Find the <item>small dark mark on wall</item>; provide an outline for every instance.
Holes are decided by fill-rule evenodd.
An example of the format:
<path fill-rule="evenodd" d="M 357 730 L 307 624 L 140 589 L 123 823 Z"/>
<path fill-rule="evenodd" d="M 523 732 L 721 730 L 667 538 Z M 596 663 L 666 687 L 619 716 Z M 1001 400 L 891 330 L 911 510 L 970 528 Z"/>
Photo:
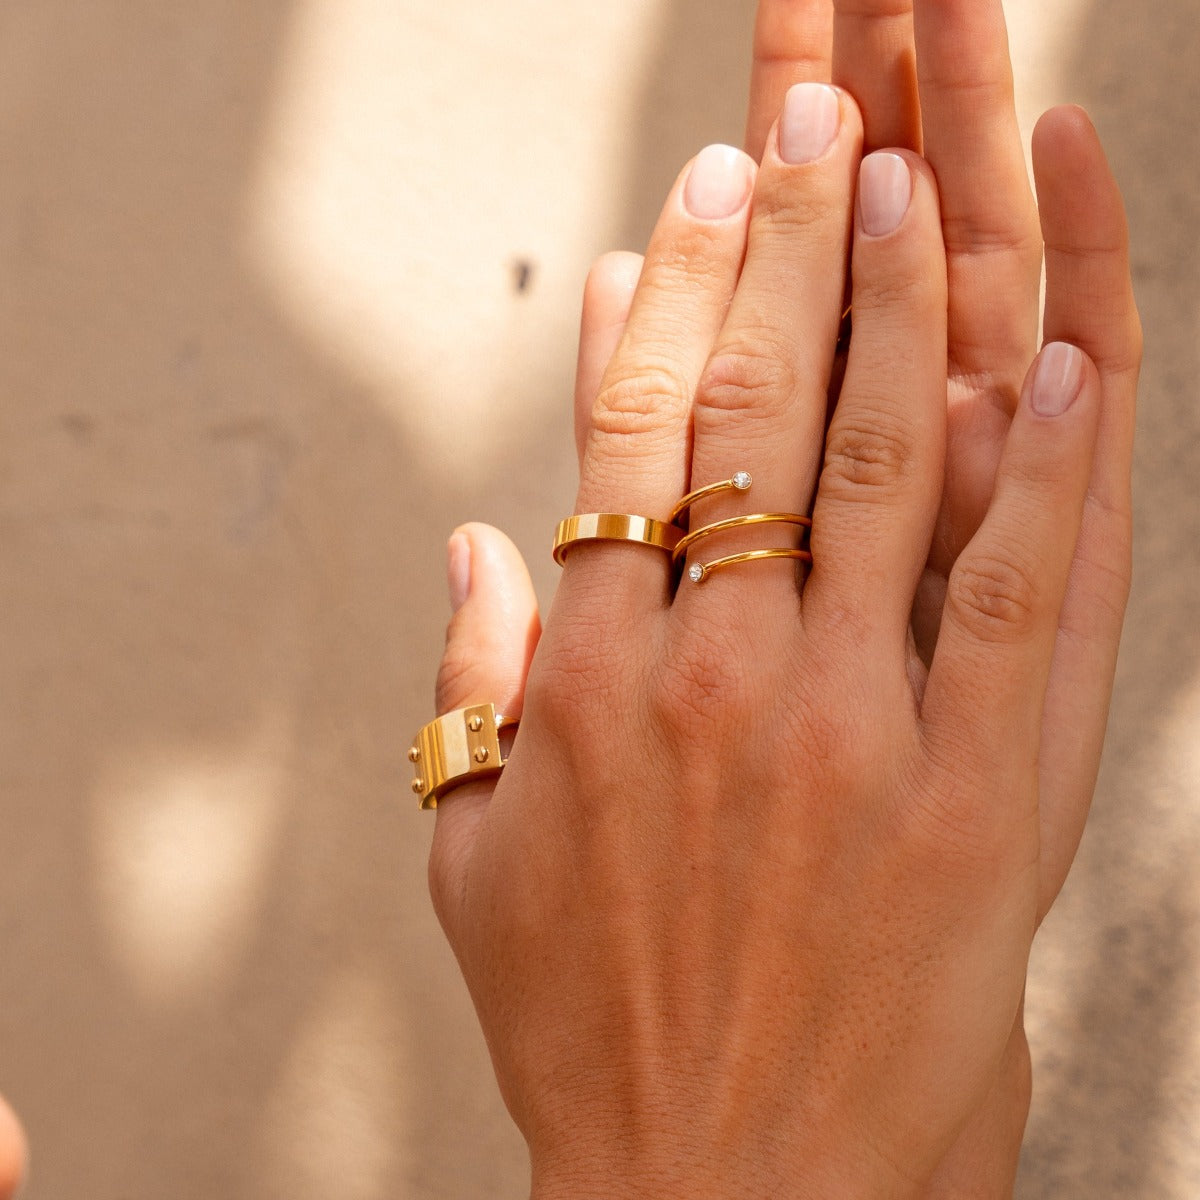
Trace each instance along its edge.
<path fill-rule="evenodd" d="M 512 266 L 514 291 L 518 294 L 524 294 L 531 288 L 535 267 L 532 261 L 525 259 L 517 259 Z"/>

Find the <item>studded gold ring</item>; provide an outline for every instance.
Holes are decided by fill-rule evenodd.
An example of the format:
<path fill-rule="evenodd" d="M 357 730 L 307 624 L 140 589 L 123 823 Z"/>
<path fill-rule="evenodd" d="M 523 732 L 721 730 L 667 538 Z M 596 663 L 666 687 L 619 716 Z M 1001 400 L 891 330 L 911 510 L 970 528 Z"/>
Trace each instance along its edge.
<path fill-rule="evenodd" d="M 778 513 L 762 513 L 730 518 L 701 527 L 689 533 L 679 541 L 673 553 L 673 559 L 677 564 L 683 560 L 692 546 L 704 539 L 725 531 L 740 527 L 775 523 L 795 525 L 806 530 L 813 526 L 810 518 L 798 514 Z"/>
<path fill-rule="evenodd" d="M 518 727 L 518 720 L 500 716 L 493 704 L 484 704 L 455 711 L 438 718 L 421 729 L 407 755 L 417 772 L 411 788 L 419 799 L 421 810 L 433 810 L 447 793 L 463 784 L 500 775 L 506 763 L 500 741 L 501 732 Z"/>
<path fill-rule="evenodd" d="M 565 565 L 567 552 L 577 543 L 588 541 L 626 541 L 672 552 L 683 535 L 683 531 L 672 525 L 648 518 L 629 514 L 583 514 L 564 519 L 557 528 L 553 551 L 554 560 L 561 566 Z"/>

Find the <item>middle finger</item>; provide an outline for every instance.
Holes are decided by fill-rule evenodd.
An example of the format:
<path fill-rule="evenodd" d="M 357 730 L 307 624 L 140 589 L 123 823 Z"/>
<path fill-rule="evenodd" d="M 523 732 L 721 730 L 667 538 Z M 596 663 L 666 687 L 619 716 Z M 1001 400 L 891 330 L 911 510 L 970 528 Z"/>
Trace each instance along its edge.
<path fill-rule="evenodd" d="M 863 131 L 857 107 L 850 95 L 823 84 L 798 84 L 789 91 L 782 115 L 767 144 L 755 191 L 746 261 L 729 312 L 697 389 L 693 415 L 694 441 L 690 487 L 702 488 L 747 470 L 755 481 L 751 494 L 754 512 L 807 512 L 821 456 L 830 376 L 840 322 L 852 221 L 852 204 Z M 767 526 L 722 534 L 692 551 L 691 563 L 710 561 L 714 555 L 782 545 L 796 540 L 783 526 Z M 747 497 L 726 495 L 704 500 L 691 517 L 691 528 L 747 513 Z M 759 579 L 792 578 L 778 562 L 750 567 Z"/>
<path fill-rule="evenodd" d="M 917 81 L 912 0 L 834 0 L 835 17 L 832 68 L 833 82 L 851 93 L 862 108 L 865 152 L 886 148 L 922 150 L 921 113 Z"/>

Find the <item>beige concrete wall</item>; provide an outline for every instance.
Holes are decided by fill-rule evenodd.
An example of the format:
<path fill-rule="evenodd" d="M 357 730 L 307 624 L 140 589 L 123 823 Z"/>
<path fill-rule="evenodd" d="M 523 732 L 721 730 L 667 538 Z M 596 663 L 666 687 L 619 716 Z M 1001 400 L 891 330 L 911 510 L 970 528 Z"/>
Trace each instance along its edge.
<path fill-rule="evenodd" d="M 0 331 L 0 1084 L 27 1117 L 35 1149 L 31 1200 L 485 1199 L 522 1194 L 525 1156 L 502 1111 L 467 1000 L 425 900 L 423 869 L 430 831 L 407 794 L 406 738 L 425 718 L 444 625 L 443 538 L 457 521 L 480 517 L 509 529 L 531 558 L 543 597 L 554 587 L 545 540 L 574 490 L 569 407 L 577 294 L 589 259 L 606 248 L 641 245 L 669 178 L 704 142 L 739 139 L 752 0 L 475 0 L 441 5 L 418 0 L 20 0 L 0 4 Z M 1029 1007 L 1041 1072 L 1021 1194 L 1031 1199 L 1200 1196 L 1199 824 L 1200 635 L 1197 631 L 1198 142 L 1200 27 L 1187 0 L 1013 0 L 1023 113 L 1065 98 L 1093 108 L 1128 191 L 1149 345 L 1140 453 L 1139 575 L 1097 814 L 1075 878 L 1038 951 Z M 514 289 L 516 262 L 532 263 L 531 287 Z"/>

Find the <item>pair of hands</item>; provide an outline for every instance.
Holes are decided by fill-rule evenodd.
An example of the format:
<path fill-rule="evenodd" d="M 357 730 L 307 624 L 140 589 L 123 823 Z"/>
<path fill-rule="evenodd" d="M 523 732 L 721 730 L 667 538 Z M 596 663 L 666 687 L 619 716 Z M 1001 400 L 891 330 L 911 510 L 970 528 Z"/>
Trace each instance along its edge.
<path fill-rule="evenodd" d="M 1090 124 L 1076 109 L 1048 113 L 1034 137 L 1038 206 L 1027 184 L 999 1 L 762 0 L 746 157 L 706 150 L 674 188 L 647 255 L 601 259 L 588 281 L 577 393 L 582 510 L 664 515 L 683 491 L 750 469 L 756 510 L 804 511 L 815 491 L 814 568 L 800 596 L 787 566 L 760 563 L 672 596 L 669 570 L 652 551 L 615 545 L 573 551 L 544 638 L 520 556 L 496 531 L 471 525 L 451 539 L 451 584 L 457 609 L 438 686 L 441 711 L 491 699 L 525 721 L 501 784 L 457 791 L 441 806 L 430 871 L 434 898 L 483 1020 L 505 1099 L 530 1143 L 537 1195 L 994 1195 L 1010 1192 L 1028 1101 L 1028 1057 L 1020 1011 L 1029 942 L 1067 877 L 1094 788 L 1129 577 L 1133 410 L 1140 353 L 1121 202 Z M 822 456 L 825 397 L 851 239 L 855 330 L 847 377 Z M 1043 248 L 1047 272 L 1045 351 L 1034 370 Z M 831 79 L 845 91 L 788 88 Z M 710 501 L 704 523 L 735 511 Z"/>

